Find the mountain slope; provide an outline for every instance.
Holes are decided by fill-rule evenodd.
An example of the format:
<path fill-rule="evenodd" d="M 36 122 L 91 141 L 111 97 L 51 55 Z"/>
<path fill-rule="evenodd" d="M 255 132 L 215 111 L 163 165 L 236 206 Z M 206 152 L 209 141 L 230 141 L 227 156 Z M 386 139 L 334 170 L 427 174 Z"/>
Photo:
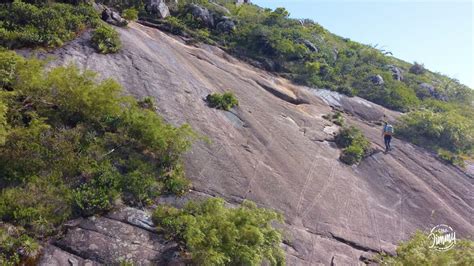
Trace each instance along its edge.
<path fill-rule="evenodd" d="M 332 134 L 338 128 L 321 117 L 332 111 L 331 105 L 341 105 L 348 123 L 357 125 L 373 143 L 374 147 L 381 148 L 380 128 L 372 123 L 385 116 L 395 119 L 399 114 L 361 99 L 329 94 L 294 85 L 285 80 L 241 62 L 213 46 L 190 47 L 178 39 L 155 29 L 132 23 L 126 28 L 117 28 L 123 43 L 123 51 L 113 55 L 99 55 L 89 46 L 87 34 L 52 53 L 56 58 L 53 63 L 60 65 L 71 62 L 117 80 L 132 94 L 139 97 L 150 96 L 156 99 L 159 113 L 169 122 L 177 125 L 187 122 L 197 131 L 211 139 L 211 143 L 202 142 L 196 143 L 185 159 L 186 171 L 194 186 L 191 195 L 218 195 L 233 203 L 248 198 L 263 206 L 280 210 L 285 216 L 287 261 L 289 265 L 328 264 L 332 262 L 342 264 L 354 263 L 369 252 L 384 250 L 392 251 L 398 242 L 407 238 L 417 229 L 429 229 L 437 224 L 448 224 L 455 229 L 459 237 L 469 238 L 474 230 L 473 221 L 473 179 L 457 169 L 439 162 L 433 155 L 420 148 L 395 139 L 395 150 L 388 154 L 376 152 L 356 167 L 350 167 L 338 162 L 339 151 L 332 141 Z M 241 104 L 230 113 L 208 108 L 203 99 L 208 93 L 233 91 Z"/>

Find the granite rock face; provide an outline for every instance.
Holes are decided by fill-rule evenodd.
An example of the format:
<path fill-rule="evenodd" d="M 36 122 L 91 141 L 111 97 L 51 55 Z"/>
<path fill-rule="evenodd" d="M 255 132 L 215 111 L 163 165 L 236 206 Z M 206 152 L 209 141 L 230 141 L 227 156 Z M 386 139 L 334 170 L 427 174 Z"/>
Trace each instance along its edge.
<path fill-rule="evenodd" d="M 393 144 L 394 150 L 387 154 L 382 153 L 381 127 L 375 123 L 382 119 L 394 120 L 400 114 L 361 99 L 294 85 L 288 81 L 239 61 L 218 48 L 206 45 L 190 46 L 178 38 L 133 22 L 126 28 L 118 28 L 124 47 L 118 54 L 99 55 L 89 46 L 87 34 L 52 53 L 57 58 L 52 64 L 61 65 L 73 62 L 82 68 L 100 72 L 102 78 L 110 77 L 119 81 L 130 94 L 140 98 L 150 96 L 156 99 L 159 113 L 169 122 L 175 125 L 188 123 L 198 132 L 210 138 L 212 142 L 197 142 L 184 158 L 187 175 L 193 182 L 193 194 L 224 197 L 229 203 L 237 203 L 245 199 L 253 200 L 260 206 L 278 210 L 285 214 L 285 245 L 288 265 L 313 265 L 324 264 L 353 265 L 381 250 L 393 252 L 397 243 L 408 238 L 416 229 L 429 230 L 437 224 L 447 224 L 454 228 L 457 237 L 469 237 L 474 232 L 473 219 L 473 179 L 459 169 L 443 164 L 431 153 L 395 138 Z M 172 243 L 166 243 L 152 231 L 149 219 L 144 216 L 123 213 L 90 219 L 83 219 L 69 229 L 63 238 L 57 241 L 51 252 L 67 251 L 83 260 L 106 264 L 112 258 L 140 259 L 141 264 L 161 262 L 166 251 L 173 248 Z M 377 151 L 357 166 L 348 166 L 338 161 L 340 151 L 333 142 L 333 135 L 338 127 L 321 117 L 334 109 L 343 110 L 346 123 L 358 126 L 370 140 Z M 207 94 L 231 90 L 239 100 L 239 106 L 227 112 L 209 108 L 203 100 Z M 173 199 L 164 199 L 165 202 L 178 202 Z"/>

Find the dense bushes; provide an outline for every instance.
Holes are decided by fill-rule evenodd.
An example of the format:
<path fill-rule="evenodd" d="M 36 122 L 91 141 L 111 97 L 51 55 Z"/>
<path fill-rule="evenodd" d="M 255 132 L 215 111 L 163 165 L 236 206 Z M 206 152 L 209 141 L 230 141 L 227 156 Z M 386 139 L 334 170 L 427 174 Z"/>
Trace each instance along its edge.
<path fill-rule="evenodd" d="M 150 107 L 147 100 L 140 103 L 130 97 L 123 96 L 119 85 L 112 80 L 96 81 L 96 75 L 88 71 L 82 73 L 74 66 L 61 67 L 45 70 L 42 61 L 25 59 L 12 52 L 0 52 L 0 76 L 2 83 L 0 97 L 2 109 L 0 128 L 4 139 L 0 146 L 0 220 L 27 228 L 29 234 L 40 237 L 52 234 L 62 222 L 76 215 L 89 215 L 109 210 L 115 199 L 119 198 L 132 205 L 146 205 L 159 194 L 168 193 L 182 194 L 189 187 L 179 157 L 189 146 L 195 135 L 187 124 L 177 128 L 165 123 Z"/>
<path fill-rule="evenodd" d="M 105 24 L 102 24 L 93 31 L 91 41 L 93 45 L 97 50 L 99 52 L 104 54 L 111 53 L 115 53 L 119 51 L 121 47 L 121 41 L 118 33 L 112 27 Z"/>
<path fill-rule="evenodd" d="M 83 5 L 73 6 L 68 4 L 56 3 L 47 4 L 43 6 L 37 6 L 16 0 L 12 3 L 0 4 L 0 46 L 4 46 L 10 48 L 16 48 L 42 46 L 47 47 L 56 47 L 60 46 L 65 42 L 71 40 L 80 32 L 87 28 L 96 26 L 99 20 L 98 15 L 90 5 Z"/>
<path fill-rule="evenodd" d="M 413 235 L 411 239 L 406 242 L 399 245 L 396 251 L 396 256 L 392 256 L 385 254 L 376 256 L 375 261 L 383 265 L 472 265 L 474 262 L 474 242 L 471 240 L 456 239 L 455 245 L 450 250 L 439 251 L 433 248 L 429 248 L 432 242 L 426 234 L 418 231 Z"/>
<path fill-rule="evenodd" d="M 442 149 L 440 152 L 440 157 L 445 160 L 456 164 L 460 164 L 460 158 L 455 154 L 466 154 L 472 156 L 474 147 L 474 120 L 471 119 L 474 117 L 474 110 L 468 106 L 459 109 L 453 105 L 442 104 L 444 105 L 436 105 L 429 109 L 420 110 L 411 112 L 401 117 L 398 126 L 398 134 L 403 138 L 410 141 L 433 149 L 434 150 Z M 443 110 L 438 108 L 448 108 Z M 447 157 L 453 157 L 450 159 Z"/>
<path fill-rule="evenodd" d="M 175 240 L 190 253 L 193 263 L 197 265 L 261 265 L 263 261 L 267 261 L 272 265 L 284 265 L 284 254 L 279 246 L 282 240 L 281 233 L 272 227 L 274 221 L 282 222 L 282 217 L 273 211 L 257 208 L 254 203 L 245 200 L 238 208 L 226 208 L 223 200 L 214 198 L 200 203 L 189 202 L 182 210 L 167 206 L 159 206 L 153 215 L 153 221 L 167 236 Z"/>
<path fill-rule="evenodd" d="M 210 94 L 206 97 L 206 101 L 207 101 L 209 106 L 213 108 L 225 110 L 227 111 L 234 107 L 238 105 L 238 101 L 234 94 L 231 92 L 227 92 L 223 94 L 216 93 L 212 94 Z"/>
<path fill-rule="evenodd" d="M 361 161 L 363 157 L 367 155 L 370 149 L 370 143 L 364 136 L 361 131 L 354 127 L 344 127 L 338 134 L 335 138 L 335 141 L 338 147 L 343 148 L 343 151 L 341 155 L 340 160 L 345 163 L 350 165 L 355 164 Z"/>

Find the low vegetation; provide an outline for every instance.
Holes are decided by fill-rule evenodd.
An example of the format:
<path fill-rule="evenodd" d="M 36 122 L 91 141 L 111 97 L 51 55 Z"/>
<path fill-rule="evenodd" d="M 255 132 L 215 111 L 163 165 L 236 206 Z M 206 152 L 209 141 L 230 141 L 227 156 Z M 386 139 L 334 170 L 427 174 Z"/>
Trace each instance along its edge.
<path fill-rule="evenodd" d="M 102 24 L 96 28 L 92 33 L 91 41 L 93 45 L 99 53 L 107 54 L 110 53 L 114 53 L 118 52 L 121 48 L 121 41 L 118 33 L 112 27 L 105 24 Z"/>
<path fill-rule="evenodd" d="M 443 251 L 439 251 L 433 248 L 430 248 L 431 242 L 427 235 L 419 231 L 413 235 L 411 239 L 406 242 L 399 245 L 396 251 L 396 256 L 392 256 L 385 254 L 380 255 L 375 258 L 376 261 L 382 265 L 441 265 L 474 265 L 474 242 L 471 240 L 462 240 L 456 239 L 456 243 L 451 249 Z"/>
<path fill-rule="evenodd" d="M 259 208 L 252 202 L 246 201 L 236 208 L 226 208 L 223 199 L 214 198 L 199 203 L 189 202 L 182 210 L 167 206 L 159 206 L 153 214 L 153 221 L 168 237 L 176 241 L 189 252 L 193 264 L 200 265 L 261 265 L 263 261 L 273 265 L 283 265 L 285 260 L 283 251 L 280 246 L 282 239 L 281 233 L 272 227 L 272 222 L 282 222 L 282 216 L 272 211 Z"/>
<path fill-rule="evenodd" d="M 462 166 L 463 162 L 462 157 L 472 157 L 474 154 L 474 120 L 471 118 L 474 117 L 474 108 L 468 105 L 460 106 L 456 104 L 432 101 L 426 103 L 425 108 L 420 110 L 414 111 L 402 116 L 397 126 L 397 135 L 407 140 L 439 152 L 440 158 L 448 162 Z"/>
<path fill-rule="evenodd" d="M 0 4 L 0 45 L 11 49 L 15 48 L 32 47 L 58 47 L 71 40 L 88 27 L 94 27 L 99 23 L 99 18 L 92 6 L 83 4 L 74 6 L 74 5 L 59 3 L 46 3 L 43 5 L 35 5 L 16 0 L 11 3 L 4 3 Z"/>
<path fill-rule="evenodd" d="M 225 110 L 227 111 L 236 106 L 238 106 L 238 101 L 234 94 L 231 92 L 226 92 L 222 94 L 217 93 L 211 94 L 210 94 L 206 97 L 206 101 L 207 101 L 209 106 L 213 108 Z"/>
<path fill-rule="evenodd" d="M 349 165 L 352 165 L 358 163 L 369 153 L 370 149 L 370 142 L 368 141 L 360 130 L 352 126 L 350 127 L 343 127 L 335 138 L 336 145 L 344 150 L 343 151 L 340 157 L 341 161 Z"/>
<path fill-rule="evenodd" d="M 0 224 L 0 265 L 9 266 L 20 265 L 21 261 L 28 265 L 34 265 L 34 261 L 39 254 L 40 246 L 38 242 L 26 234 L 24 229 L 6 225 L 4 224 Z"/>
<path fill-rule="evenodd" d="M 336 112 L 329 114 L 323 116 L 323 118 L 330 121 L 339 126 L 343 126 L 344 124 L 344 119 L 341 112 L 337 111 Z"/>
<path fill-rule="evenodd" d="M 122 17 L 130 21 L 134 21 L 138 19 L 138 10 L 137 10 L 134 8 L 127 8 L 122 11 Z"/>
<path fill-rule="evenodd" d="M 2 137 L 0 148 L 0 220 L 14 225 L 24 227 L 30 236 L 42 238 L 54 234 L 61 223 L 78 215 L 88 216 L 109 210 L 118 198 L 130 205 L 144 206 L 161 194 L 181 194 L 188 190 L 189 182 L 185 177 L 180 157 L 189 147 L 196 135 L 187 124 L 177 128 L 165 123 L 150 107 L 150 100 L 138 102 L 133 98 L 124 96 L 120 86 L 113 80 L 97 81 L 95 72 L 81 72 L 75 66 L 58 67 L 46 71 L 43 61 L 22 58 L 13 52 L 1 51 L 0 56 L 0 78 L 2 86 L 0 93 L 0 130 Z"/>

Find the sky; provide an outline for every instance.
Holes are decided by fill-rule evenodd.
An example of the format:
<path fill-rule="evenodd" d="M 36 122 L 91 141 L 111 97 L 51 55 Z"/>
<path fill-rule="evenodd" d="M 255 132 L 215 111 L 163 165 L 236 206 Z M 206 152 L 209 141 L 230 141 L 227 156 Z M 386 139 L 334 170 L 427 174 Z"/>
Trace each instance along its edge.
<path fill-rule="evenodd" d="M 396 57 L 409 62 L 417 61 L 432 71 L 439 72 L 453 78 L 474 89 L 474 81 L 473 0 L 432 0 L 428 1 L 412 0 L 290 0 L 252 0 L 252 3 L 269 8 L 284 7 L 289 11 L 292 18 L 310 18 L 335 34 L 361 43 L 375 45 L 391 52 Z"/>

